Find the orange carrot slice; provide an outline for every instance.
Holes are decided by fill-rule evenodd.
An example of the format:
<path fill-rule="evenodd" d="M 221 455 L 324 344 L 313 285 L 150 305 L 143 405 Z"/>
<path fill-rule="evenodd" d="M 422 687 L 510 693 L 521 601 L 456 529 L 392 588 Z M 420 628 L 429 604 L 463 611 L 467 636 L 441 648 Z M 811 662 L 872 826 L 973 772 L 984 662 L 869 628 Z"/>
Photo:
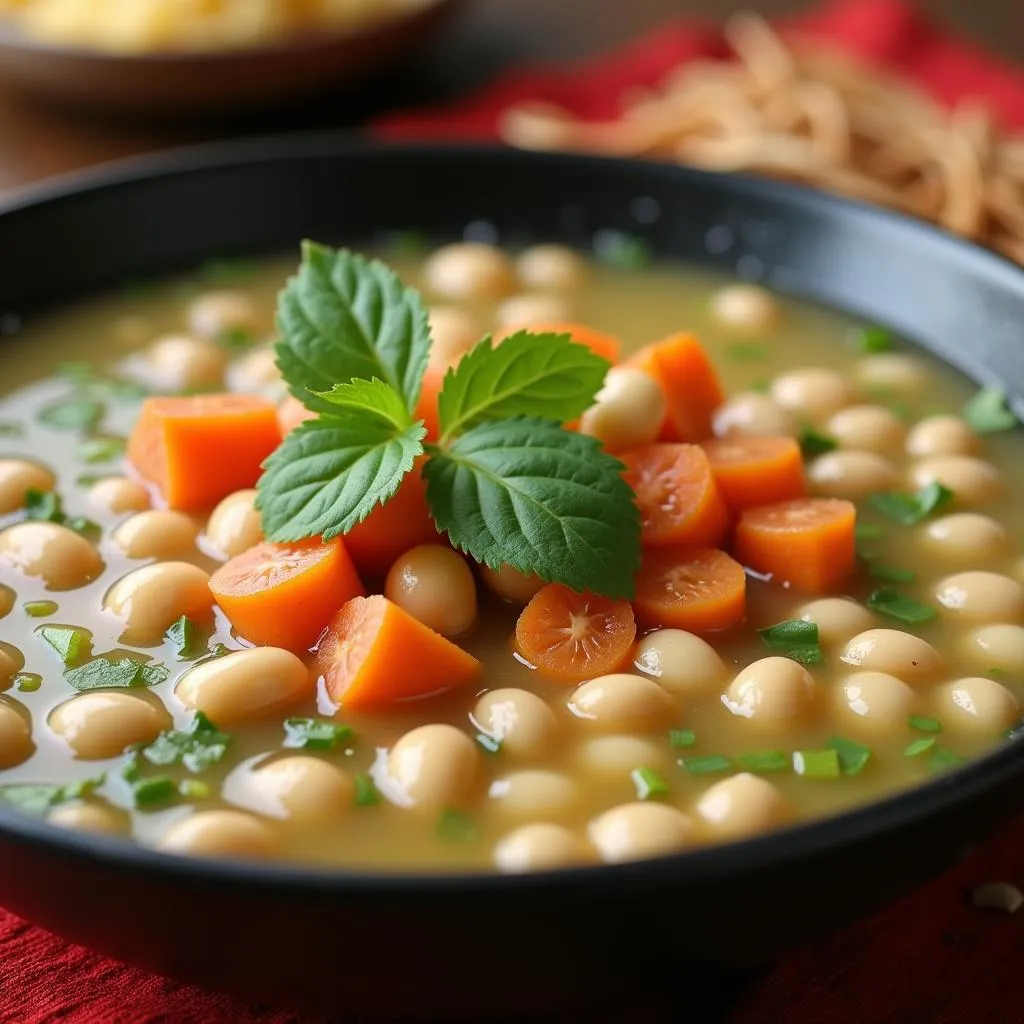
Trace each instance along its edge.
<path fill-rule="evenodd" d="M 209 508 L 234 491 L 254 487 L 261 473 L 261 463 L 280 444 L 281 436 L 274 403 L 262 397 L 237 394 L 205 394 L 193 396 L 155 397 L 144 399 L 138 420 L 129 440 L 128 459 L 140 476 L 156 486 L 170 508 L 192 511 Z"/>
<path fill-rule="evenodd" d="M 286 435 L 297 426 L 306 421 L 315 418 L 317 414 L 307 408 L 294 396 L 288 395 L 278 407 L 277 414 L 282 436 Z"/>
<path fill-rule="evenodd" d="M 746 578 L 743 568 L 726 553 L 716 549 L 662 548 L 647 552 L 637 581 L 634 605 L 639 617 L 648 625 L 677 628 L 697 633 L 718 631 L 738 624 L 745 616 Z"/>
<path fill-rule="evenodd" d="M 856 563 L 855 540 L 856 508 L 846 500 L 822 498 L 806 498 L 745 510 L 741 515 L 735 534 L 735 554 L 744 564 L 760 573 L 769 574 L 776 580 L 812 592 L 825 592 L 835 587 L 853 572 Z"/>
<path fill-rule="evenodd" d="M 628 365 L 639 367 L 654 377 L 662 387 L 667 405 L 666 419 L 660 434 L 660 441 L 699 441 L 712 435 L 712 414 L 725 397 L 714 367 L 696 337 L 689 333 L 682 332 L 644 347 L 627 361 Z"/>
<path fill-rule="evenodd" d="M 479 676 L 481 665 L 474 657 L 420 622 L 384 596 L 375 595 L 351 599 L 335 615 L 318 647 L 317 663 L 332 698 L 350 709 L 373 708 L 467 684 Z"/>
<path fill-rule="evenodd" d="M 634 491 L 641 516 L 643 545 L 651 547 L 680 544 L 702 547 L 714 547 L 720 543 L 728 528 L 728 512 L 715 481 L 705 451 L 696 445 L 656 443 L 634 449 L 623 454 L 620 459 L 627 466 L 626 479 Z"/>
<path fill-rule="evenodd" d="M 543 674 L 561 682 L 576 682 L 618 670 L 628 661 L 634 643 L 636 630 L 632 606 L 626 601 L 618 601 L 586 593 L 578 593 L 561 584 L 550 583 L 537 592 L 518 617 L 515 635 L 517 649 L 525 660 Z"/>
<path fill-rule="evenodd" d="M 308 541 L 281 544 L 264 542 L 231 559 L 217 570 L 210 579 L 210 588 L 217 602 L 237 633 L 251 643 L 262 646 L 278 646 L 294 651 L 306 650 L 313 645 L 339 607 L 354 596 L 364 594 L 364 589 L 341 539 L 336 538 L 328 542 Z"/>
<path fill-rule="evenodd" d="M 526 330 L 533 333 L 569 334 L 575 343 L 588 347 L 597 355 L 614 364 L 619 361 L 621 353 L 621 342 L 613 336 L 580 323 L 568 322 L 543 322 L 523 325 L 511 325 L 496 332 L 494 338 L 497 342 L 519 331 Z"/>
<path fill-rule="evenodd" d="M 449 366 L 442 364 L 429 363 L 422 382 L 420 397 L 414 414 L 416 419 L 423 419 L 427 432 L 424 441 L 436 441 L 439 436 L 439 416 L 438 399 L 443 386 L 444 378 Z"/>
<path fill-rule="evenodd" d="M 403 480 L 394 496 L 383 505 L 376 507 L 362 523 L 356 525 L 344 538 L 345 546 L 359 571 L 366 576 L 383 575 L 395 560 L 406 551 L 422 543 L 437 542 L 438 532 L 430 515 L 426 497 L 426 485 L 421 475 L 422 457 Z"/>
<path fill-rule="evenodd" d="M 802 455 L 797 441 L 789 437 L 738 437 L 724 440 L 710 440 L 701 443 L 707 455 L 711 469 L 725 502 L 731 510 L 739 510 L 803 497 L 806 493 Z"/>

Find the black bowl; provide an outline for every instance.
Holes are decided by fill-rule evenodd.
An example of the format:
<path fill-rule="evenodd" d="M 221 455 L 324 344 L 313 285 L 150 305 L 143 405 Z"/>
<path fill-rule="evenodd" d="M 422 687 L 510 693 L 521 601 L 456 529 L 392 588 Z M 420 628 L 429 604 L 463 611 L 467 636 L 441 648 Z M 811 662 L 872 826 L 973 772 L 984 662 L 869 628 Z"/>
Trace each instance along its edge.
<path fill-rule="evenodd" d="M 624 866 L 577 869 L 527 877 L 328 874 L 288 867 L 178 859 L 99 837 L 74 835 L 0 809 L 0 904 L 77 942 L 158 971 L 271 1001 L 381 1014 L 491 1014 L 640 991 L 702 971 L 764 962 L 878 907 L 955 862 L 981 837 L 1024 805 L 1024 759 L 1016 742 L 924 786 L 847 814 L 744 843 Z M 142 162 L 35 191 L 0 214 L 0 312 L 22 316 L 121 281 L 188 267 L 208 257 L 292 249 L 301 237 L 359 241 L 385 229 L 418 229 L 439 237 L 456 237 L 469 221 L 487 221 L 502 240 L 557 239 L 586 247 L 600 228 L 624 230 L 646 238 L 658 254 L 759 277 L 772 286 L 887 324 L 980 380 L 995 380 L 1019 396 L 1024 389 L 1024 273 L 1001 259 L 921 224 L 811 191 L 665 166 L 483 149 L 380 147 L 328 136 L 210 148 Z"/>

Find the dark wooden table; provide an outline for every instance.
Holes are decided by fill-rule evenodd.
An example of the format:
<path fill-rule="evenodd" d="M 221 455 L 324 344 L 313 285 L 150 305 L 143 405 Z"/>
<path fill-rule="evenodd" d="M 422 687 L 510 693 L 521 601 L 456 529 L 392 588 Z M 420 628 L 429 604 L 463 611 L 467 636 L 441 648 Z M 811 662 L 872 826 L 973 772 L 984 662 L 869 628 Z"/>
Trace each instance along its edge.
<path fill-rule="evenodd" d="M 0 92 L 0 190 L 105 160 L 174 145 L 220 137 L 308 127 L 331 127 L 357 124 L 383 109 L 423 104 L 466 91 L 506 67 L 527 61 L 570 59 L 610 47 L 669 18 L 689 14 L 723 16 L 751 6 L 768 15 L 794 11 L 806 5 L 798 0 L 513 0 L 466 0 L 466 9 L 457 23 L 399 75 L 372 84 L 354 95 L 327 98 L 289 111 L 265 112 L 229 122 L 117 126 L 41 109 L 12 94 Z M 923 7 L 995 51 L 1024 62 L 1024 5 L 1018 0 L 920 0 Z"/>

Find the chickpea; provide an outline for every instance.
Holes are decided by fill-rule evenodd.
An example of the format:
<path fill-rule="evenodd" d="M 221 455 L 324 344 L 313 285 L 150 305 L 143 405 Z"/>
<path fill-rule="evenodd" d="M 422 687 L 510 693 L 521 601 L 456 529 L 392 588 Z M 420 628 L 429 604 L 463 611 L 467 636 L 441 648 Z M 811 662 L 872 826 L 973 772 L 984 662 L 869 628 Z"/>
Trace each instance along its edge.
<path fill-rule="evenodd" d="M 7 698 L 0 698 L 0 769 L 12 768 L 28 759 L 31 755 L 34 749 L 31 733 L 31 721 L 26 710 L 18 703 Z"/>
<path fill-rule="evenodd" d="M 55 826 L 93 834 L 122 834 L 129 829 L 124 814 L 109 805 L 89 802 L 75 802 L 57 806 L 47 814 L 47 821 Z"/>
<path fill-rule="evenodd" d="M 534 325 L 540 325 L 570 321 L 572 314 L 572 307 L 566 299 L 557 295 L 524 293 L 511 296 L 502 303 L 497 312 L 497 322 L 499 326 L 520 329 L 527 329 Z"/>
<path fill-rule="evenodd" d="M 601 440 L 607 450 L 614 453 L 654 441 L 657 437 L 666 413 L 666 402 L 659 384 L 648 374 L 638 368 L 618 367 L 609 371 L 593 405 L 583 413 L 580 422 L 580 431 Z"/>
<path fill-rule="evenodd" d="M 99 760 L 117 756 L 132 744 L 152 742 L 163 730 L 172 727 L 171 717 L 158 700 L 149 695 L 139 696 L 128 692 L 95 690 L 80 693 L 54 708 L 48 719 L 49 728 L 66 742 L 76 757 L 85 760 Z"/>
<path fill-rule="evenodd" d="M 521 281 L 525 286 L 539 290 L 562 291 L 572 291 L 581 285 L 586 275 L 586 266 L 584 261 L 577 253 L 565 246 L 554 244 L 538 244 L 525 249 L 516 260 L 516 270 Z"/>
<path fill-rule="evenodd" d="M 916 693 L 905 683 L 894 675 L 875 671 L 864 671 L 851 674 L 833 691 L 837 717 L 844 723 L 844 727 L 870 737 L 899 735 L 904 731 L 908 717 L 914 713 L 918 699 Z"/>
<path fill-rule="evenodd" d="M 963 419 L 954 415 L 941 414 L 927 417 L 921 420 L 911 429 L 906 440 L 906 452 L 911 456 L 917 458 L 952 455 L 968 455 L 976 453 L 980 447 L 979 439 Z"/>
<path fill-rule="evenodd" d="M 134 559 L 152 558 L 171 559 L 195 554 L 198 527 L 191 517 L 181 512 L 172 510 L 149 510 L 136 513 L 118 525 L 112 535 L 112 540 L 127 557 Z"/>
<path fill-rule="evenodd" d="M 392 565 L 385 582 L 385 596 L 433 630 L 445 636 L 456 636 L 468 630 L 477 618 L 477 601 L 475 580 L 464 558 L 448 547 L 437 544 L 423 544 L 409 550 Z"/>
<path fill-rule="evenodd" d="M 8 514 L 24 507 L 26 491 L 51 492 L 56 482 L 53 472 L 36 463 L 21 459 L 3 458 L 0 461 L 0 515 Z"/>
<path fill-rule="evenodd" d="M 261 542 L 264 538 L 260 514 L 255 505 L 257 494 L 256 489 L 245 489 L 234 492 L 221 500 L 210 515 L 205 530 L 206 536 L 220 557 L 230 559 Z"/>
<path fill-rule="evenodd" d="M 0 640 L 0 690 L 6 689 L 10 684 L 13 678 L 24 666 L 24 657 L 19 649 Z"/>
<path fill-rule="evenodd" d="M 160 840 L 158 848 L 166 852 L 204 857 L 219 857 L 253 859 L 265 858 L 273 855 L 278 845 L 276 837 L 268 825 L 253 815 L 234 810 L 209 810 L 194 813 L 170 828 Z"/>
<path fill-rule="evenodd" d="M 984 504 L 998 495 L 1002 488 L 1002 482 L 998 470 L 991 464 L 975 457 L 964 455 L 933 456 L 914 464 L 911 470 L 911 479 L 915 487 L 921 488 L 937 482 L 952 491 L 954 502 L 961 506 L 974 506 Z"/>
<path fill-rule="evenodd" d="M 908 683 L 933 678 L 942 669 L 943 661 L 938 651 L 921 638 L 898 630 L 877 628 L 865 631 L 853 637 L 846 645 L 840 657 L 844 663 L 867 671 L 887 673 Z"/>
<path fill-rule="evenodd" d="M 733 714 L 769 725 L 791 722 L 807 714 L 813 701 L 815 689 L 813 678 L 805 667 L 787 658 L 775 656 L 761 659 L 746 667 L 736 676 L 723 697 L 723 703 Z"/>
<path fill-rule="evenodd" d="M 474 790 L 479 766 L 479 755 L 473 740 L 457 729 L 447 724 L 429 724 L 414 729 L 402 736 L 391 749 L 388 758 L 388 776 L 386 789 L 399 805 L 430 810 L 460 806 Z"/>
<path fill-rule="evenodd" d="M 505 836 L 494 848 L 494 862 L 499 871 L 505 874 L 514 874 L 565 867 L 592 860 L 592 855 L 580 838 L 562 826 L 548 823 L 537 823 L 523 826 Z"/>
<path fill-rule="evenodd" d="M 485 565 L 480 565 L 480 574 L 483 581 L 491 591 L 504 600 L 516 604 L 526 604 L 544 585 L 544 581 L 536 575 L 527 575 L 507 565 L 503 565 L 498 570 L 494 570 Z"/>
<path fill-rule="evenodd" d="M 852 390 L 846 378 L 840 372 L 824 368 L 810 367 L 788 372 L 776 378 L 772 383 L 770 390 L 771 397 L 782 407 L 797 416 L 815 422 L 821 422 L 847 406 L 853 399 Z"/>
<path fill-rule="evenodd" d="M 641 766 L 663 770 L 669 768 L 669 757 L 663 745 L 643 737 L 627 735 L 603 735 L 593 737 L 577 748 L 575 762 L 587 774 L 606 783 L 617 779 L 627 783 L 632 771 Z"/>
<path fill-rule="evenodd" d="M 795 436 L 798 431 L 798 425 L 794 416 L 769 396 L 756 392 L 740 392 L 729 397 L 713 414 L 713 427 L 715 435 L 720 438 L 739 436 Z"/>
<path fill-rule="evenodd" d="M 857 405 L 839 411 L 828 420 L 827 431 L 838 443 L 841 448 L 884 454 L 901 450 L 907 432 L 900 419 L 890 410 L 883 406 L 871 405 Z"/>
<path fill-rule="evenodd" d="M 948 732 L 981 737 L 996 737 L 1017 721 L 1020 715 L 1020 708 L 1017 700 L 1008 689 L 995 680 L 985 677 L 968 677 L 956 680 L 939 687 L 935 692 L 935 699 L 939 717 Z"/>
<path fill-rule="evenodd" d="M 619 863 L 664 855 L 687 849 L 694 844 L 694 828 L 690 819 L 680 811 L 668 805 L 654 802 L 638 802 L 619 806 L 606 812 L 591 822 L 588 829 L 590 840 L 605 863 Z"/>
<path fill-rule="evenodd" d="M 925 366 L 916 357 L 900 353 L 882 353 L 863 357 L 858 362 L 856 370 L 857 378 L 865 390 L 891 396 L 910 397 L 924 392 L 929 387 L 929 375 Z"/>
<path fill-rule="evenodd" d="M 429 311 L 429 323 L 432 341 L 430 357 L 432 364 L 446 367 L 454 364 L 483 338 L 485 333 L 472 314 L 455 306 L 436 306 Z"/>
<path fill-rule="evenodd" d="M 823 598 L 808 603 L 799 608 L 795 614 L 796 618 L 815 623 L 818 627 L 819 640 L 826 644 L 845 642 L 855 635 L 871 628 L 875 620 L 871 612 L 855 601 L 845 598 Z"/>
<path fill-rule="evenodd" d="M 1011 622 L 1024 621 L 1024 587 L 1008 576 L 984 571 L 969 571 L 950 576 L 940 581 L 936 587 L 935 596 L 940 606 L 949 614 L 965 620 L 979 623 L 990 622 Z"/>
<path fill-rule="evenodd" d="M 559 731 L 558 722 L 550 706 L 538 696 L 526 690 L 504 688 L 487 692 L 478 699 L 471 716 L 472 722 L 483 733 L 501 743 L 502 752 L 517 758 L 538 758 L 551 751 Z"/>
<path fill-rule="evenodd" d="M 257 334 L 259 329 L 258 314 L 255 303 L 245 294 L 237 291 L 223 290 L 209 292 L 199 296 L 189 305 L 188 318 L 190 330 L 198 337 L 215 341 L 226 332 L 236 331 Z"/>
<path fill-rule="evenodd" d="M 283 391 L 283 382 L 280 371 L 276 363 L 276 354 L 272 345 L 261 345 L 233 360 L 227 370 L 226 377 L 231 390 L 247 393 L 266 393 L 276 395 Z"/>
<path fill-rule="evenodd" d="M 175 694 L 187 708 L 204 712 L 217 724 L 226 726 L 267 716 L 283 710 L 313 692 L 313 681 L 302 660 L 289 651 L 272 647 L 259 647 L 234 652 L 197 665 L 186 672 L 177 683 Z"/>
<path fill-rule="evenodd" d="M 927 523 L 922 527 L 919 535 L 922 545 L 930 555 L 952 564 L 963 566 L 976 565 L 981 561 L 993 561 L 1005 553 L 1010 541 L 1005 526 L 990 517 L 976 513 L 964 512 L 944 516 Z"/>
<path fill-rule="evenodd" d="M 711 314 L 716 323 L 736 334 L 757 334 L 773 326 L 778 321 L 780 313 L 775 297 L 767 290 L 754 284 L 734 283 L 719 288 L 713 295 L 711 301 Z"/>
<path fill-rule="evenodd" d="M 572 694 L 568 704 L 571 713 L 601 731 L 649 731 L 666 725 L 678 711 L 674 702 L 667 692 L 650 679 L 641 676 L 620 673 L 601 676 L 580 685 Z"/>
<path fill-rule="evenodd" d="M 513 291 L 515 277 L 511 263 L 507 256 L 495 247 L 484 243 L 465 242 L 446 245 L 439 248 L 426 259 L 423 269 L 427 286 L 434 293 L 452 300 L 489 300 L 501 298 Z"/>
<path fill-rule="evenodd" d="M 4 585 L 0 585 L 0 620 L 9 614 L 13 608 L 16 600 L 16 595 L 14 590 Z"/>
<path fill-rule="evenodd" d="M 275 760 L 254 770 L 249 777 L 246 790 L 252 794 L 252 809 L 271 817 L 287 820 L 292 823 L 304 826 L 321 826 L 340 821 L 353 805 L 355 786 L 349 775 L 326 761 L 314 757 L 298 755 Z"/>
<path fill-rule="evenodd" d="M 749 773 L 740 773 L 708 787 L 697 802 L 696 809 L 705 829 L 720 841 L 732 841 L 773 830 L 786 822 L 791 812 L 789 804 L 775 786 L 765 779 Z"/>
<path fill-rule="evenodd" d="M 969 633 L 965 640 L 965 651 L 971 659 L 989 669 L 996 669 L 1018 676 L 1024 676 L 1024 626 L 1005 623 L 997 623 L 982 626 Z"/>
<path fill-rule="evenodd" d="M 213 341 L 181 335 L 172 335 L 156 340 L 147 352 L 148 362 L 156 379 L 163 389 L 177 391 L 217 387 L 222 383 L 228 359 L 225 349 Z"/>
<path fill-rule="evenodd" d="M 167 629 L 183 615 L 193 619 L 207 617 L 213 603 L 208 574 L 191 563 L 171 561 L 155 563 L 132 571 L 115 583 L 105 594 L 103 606 L 123 622 L 122 642 L 138 645 L 159 643 Z"/>
<path fill-rule="evenodd" d="M 838 450 L 824 454 L 813 460 L 807 471 L 808 478 L 815 493 L 832 497 L 856 499 L 872 493 L 894 489 L 898 479 L 895 468 L 889 460 L 873 451 L 851 450 Z"/>
<path fill-rule="evenodd" d="M 580 799 L 579 787 L 575 780 L 560 772 L 541 769 L 526 769 L 508 773 L 492 782 L 489 789 L 490 806 L 507 816 L 537 820 L 560 817 L 569 813 Z"/>
<path fill-rule="evenodd" d="M 83 586 L 100 575 L 104 567 L 103 562 L 93 545 L 83 537 L 66 527 L 48 522 L 25 521 L 0 532 L 0 560 L 28 576 L 41 578 L 49 590 L 68 590 Z"/>
<path fill-rule="evenodd" d="M 115 514 L 143 511 L 150 508 L 151 502 L 149 492 L 142 483 L 125 476 L 114 476 L 101 479 L 93 484 L 88 493 L 90 502 Z"/>
<path fill-rule="evenodd" d="M 712 646 L 694 634 L 679 629 L 662 629 L 651 632 L 640 641 L 634 652 L 634 665 L 640 671 L 657 679 L 661 686 L 670 692 L 681 696 L 694 695 L 710 691 L 718 686 L 727 674 L 725 664 Z"/>

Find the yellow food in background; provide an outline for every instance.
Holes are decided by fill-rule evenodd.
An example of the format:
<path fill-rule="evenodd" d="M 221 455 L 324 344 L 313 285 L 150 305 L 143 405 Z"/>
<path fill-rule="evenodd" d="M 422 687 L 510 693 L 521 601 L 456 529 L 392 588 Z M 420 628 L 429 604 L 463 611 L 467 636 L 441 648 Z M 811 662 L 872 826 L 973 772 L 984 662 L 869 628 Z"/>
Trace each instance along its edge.
<path fill-rule="evenodd" d="M 127 53 L 173 50 L 212 50 L 241 48 L 281 41 L 288 37 L 325 28 L 353 28 L 388 17 L 400 11 L 426 6 L 435 0 L 0 0 L 0 13 L 26 34 L 45 42 Z"/>

